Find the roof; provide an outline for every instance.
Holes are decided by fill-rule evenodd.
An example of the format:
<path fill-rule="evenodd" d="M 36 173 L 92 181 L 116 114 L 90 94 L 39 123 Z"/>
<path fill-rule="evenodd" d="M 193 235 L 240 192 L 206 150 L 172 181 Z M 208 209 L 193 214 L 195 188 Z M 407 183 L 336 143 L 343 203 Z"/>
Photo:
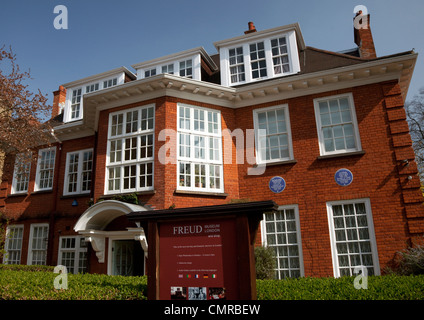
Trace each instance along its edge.
<path fill-rule="evenodd" d="M 334 52 L 308 46 L 303 50 L 299 51 L 299 57 L 301 66 L 301 70 L 300 74 L 311 73 L 336 68 L 349 66 L 363 63 L 377 60 L 381 60 L 393 57 L 401 56 L 413 53 L 413 51 L 409 51 L 403 52 L 397 54 L 379 57 L 371 59 L 366 59 L 355 56 L 355 53 L 352 49 L 345 53 L 339 52 Z"/>
<path fill-rule="evenodd" d="M 197 47 L 195 48 L 176 53 L 157 58 L 150 60 L 131 65 L 134 69 L 138 69 L 142 68 L 151 67 L 160 64 L 164 64 L 168 62 L 177 60 L 190 55 L 199 54 L 201 55 L 211 68 L 215 72 L 218 68 L 214 61 L 205 50 L 203 47 Z"/>
<path fill-rule="evenodd" d="M 251 41 L 255 39 L 291 31 L 296 31 L 296 37 L 298 48 L 301 50 L 305 48 L 305 43 L 301 31 L 300 27 L 298 23 L 294 23 L 292 24 L 286 25 L 270 29 L 263 30 L 250 33 L 224 40 L 214 42 L 214 45 L 219 52 L 220 47 L 225 47 L 248 41 Z"/>
<path fill-rule="evenodd" d="M 64 84 L 62 85 L 66 88 L 75 87 L 73 86 L 79 85 L 90 82 L 107 78 L 107 77 L 115 75 L 119 73 L 123 72 L 129 76 L 132 80 L 136 80 L 136 75 L 128 69 L 126 67 L 122 66 L 122 67 L 117 68 L 101 73 L 87 77 L 74 81 Z"/>
<path fill-rule="evenodd" d="M 271 212 L 277 210 L 278 208 L 277 204 L 271 200 L 261 201 L 218 205 L 195 207 L 188 207 L 182 208 L 147 211 L 135 211 L 127 214 L 128 219 L 137 221 L 158 220 L 195 217 L 200 216 L 205 217 L 209 216 L 226 215 L 249 214 L 262 214 L 266 212 Z"/>

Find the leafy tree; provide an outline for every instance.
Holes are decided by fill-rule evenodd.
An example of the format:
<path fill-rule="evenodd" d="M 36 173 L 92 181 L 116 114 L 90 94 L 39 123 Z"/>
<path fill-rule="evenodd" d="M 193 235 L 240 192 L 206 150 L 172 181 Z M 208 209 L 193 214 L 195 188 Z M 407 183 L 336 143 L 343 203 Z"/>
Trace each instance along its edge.
<path fill-rule="evenodd" d="M 17 154 L 26 153 L 36 146 L 43 145 L 48 145 L 52 141 L 51 128 L 48 122 L 42 123 L 42 119 L 49 119 L 51 112 L 51 107 L 46 104 L 47 98 L 38 89 L 38 93 L 32 93 L 28 88 L 27 80 L 31 80 L 30 71 L 22 72 L 17 64 L 16 57 L 11 48 L 7 50 L 4 46 L 0 48 L 0 150 L 3 151 L 0 155 L 0 162 L 2 162 L 5 153 L 10 154 Z"/>

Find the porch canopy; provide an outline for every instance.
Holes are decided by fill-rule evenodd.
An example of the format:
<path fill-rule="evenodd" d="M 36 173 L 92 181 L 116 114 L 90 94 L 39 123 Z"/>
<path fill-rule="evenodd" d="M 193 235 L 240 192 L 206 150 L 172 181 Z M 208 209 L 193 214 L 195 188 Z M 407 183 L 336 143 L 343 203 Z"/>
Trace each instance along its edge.
<path fill-rule="evenodd" d="M 74 231 L 86 237 L 86 240 L 91 243 L 99 262 L 103 264 L 105 257 L 105 238 L 117 233 L 123 233 L 130 234 L 134 239 L 139 241 L 147 257 L 148 250 L 146 238 L 143 228 L 125 228 L 128 230 L 116 231 L 105 231 L 105 228 L 115 219 L 119 217 L 135 211 L 140 212 L 151 210 L 139 205 L 132 204 L 114 200 L 106 200 L 97 203 L 87 209 L 80 217 L 74 227 Z"/>

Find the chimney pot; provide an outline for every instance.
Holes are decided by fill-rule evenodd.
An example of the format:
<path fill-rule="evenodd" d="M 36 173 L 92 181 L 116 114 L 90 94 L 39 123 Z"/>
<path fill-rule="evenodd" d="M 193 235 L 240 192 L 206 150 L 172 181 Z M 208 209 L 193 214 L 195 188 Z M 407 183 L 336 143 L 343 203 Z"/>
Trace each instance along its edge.
<path fill-rule="evenodd" d="M 250 33 L 255 32 L 257 31 L 255 27 L 253 22 L 248 22 L 248 30 L 243 33 L 247 34 Z"/>

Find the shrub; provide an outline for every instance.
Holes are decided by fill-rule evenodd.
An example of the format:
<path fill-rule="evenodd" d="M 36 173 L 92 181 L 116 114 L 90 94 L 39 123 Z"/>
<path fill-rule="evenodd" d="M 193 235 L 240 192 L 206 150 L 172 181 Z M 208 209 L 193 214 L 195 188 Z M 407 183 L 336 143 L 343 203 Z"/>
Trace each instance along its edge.
<path fill-rule="evenodd" d="M 255 256 L 256 278 L 259 279 L 272 279 L 274 278 L 276 263 L 274 254 L 275 254 L 274 250 L 270 247 L 255 247 Z"/>
<path fill-rule="evenodd" d="M 54 279 L 59 275 L 52 272 L 54 267 L 36 266 L 14 266 L 12 267 L 0 265 L 0 300 L 145 300 L 147 295 L 147 276 L 137 277 L 113 276 L 94 274 L 67 274 L 68 289 L 58 290 L 54 288 Z"/>
<path fill-rule="evenodd" d="M 424 275 L 413 276 L 387 275 L 385 276 L 368 276 L 367 289 L 355 289 L 354 284 L 355 277 L 327 278 L 291 278 L 283 280 L 257 280 L 257 296 L 259 300 L 424 300 Z"/>
<path fill-rule="evenodd" d="M 145 300 L 147 295 L 147 276 L 135 277 L 113 276 L 94 274 L 68 274 L 68 290 L 56 290 L 53 285 L 54 279 L 59 275 L 52 272 L 53 267 L 39 266 L 16 266 L 0 265 L 0 300 Z M 392 274 L 384 276 L 368 276 L 367 289 L 355 289 L 354 282 L 355 277 L 327 278 L 290 278 L 283 280 L 256 280 L 257 294 L 258 300 L 424 300 L 424 275 L 417 275 L 405 276 Z"/>
<path fill-rule="evenodd" d="M 411 247 L 400 252 L 398 251 L 399 257 L 395 271 L 397 273 L 405 275 L 409 275 L 414 274 L 412 275 L 424 274 L 424 246 L 417 246 L 415 247 Z"/>

